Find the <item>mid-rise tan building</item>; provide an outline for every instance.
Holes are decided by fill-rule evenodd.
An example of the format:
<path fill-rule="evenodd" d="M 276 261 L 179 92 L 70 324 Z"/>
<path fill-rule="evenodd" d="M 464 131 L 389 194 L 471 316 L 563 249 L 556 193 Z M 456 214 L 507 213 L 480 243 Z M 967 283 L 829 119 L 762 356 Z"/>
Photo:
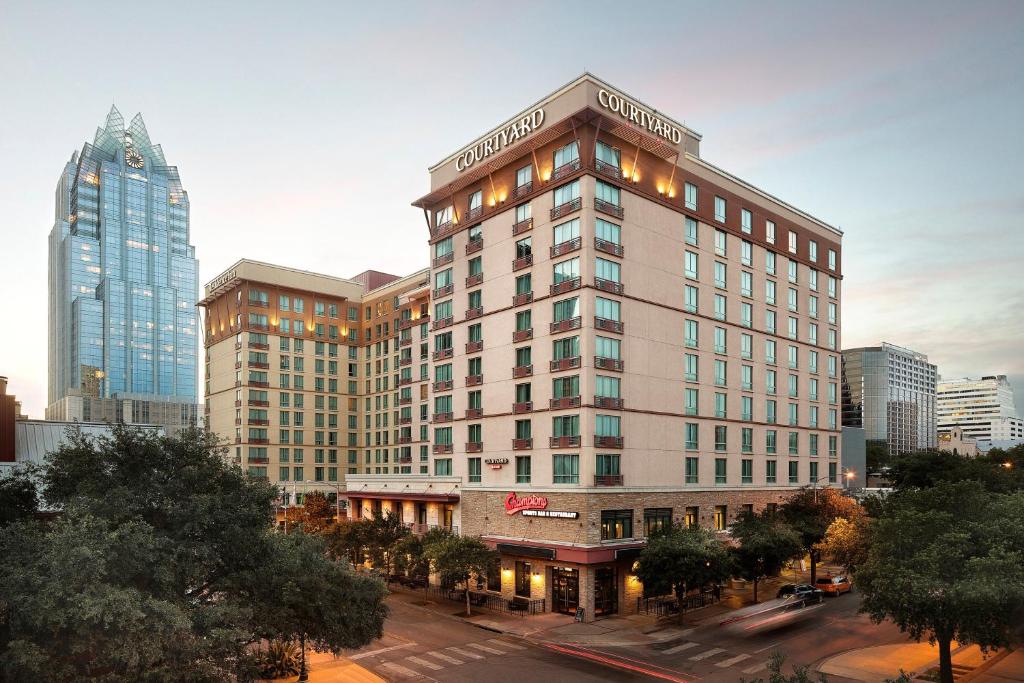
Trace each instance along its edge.
<path fill-rule="evenodd" d="M 583 75 L 430 168 L 430 192 L 415 202 L 427 219 L 431 247 L 432 475 L 459 480 L 463 532 L 481 535 L 501 551 L 503 571 L 488 587 L 511 599 L 541 601 L 545 608 L 570 612 L 583 608 L 585 618 L 636 610 L 639 587 L 630 569 L 648 534 L 670 522 L 688 522 L 724 531 L 740 511 L 777 504 L 800 486 L 839 484 L 839 381 L 841 246 L 840 231 L 701 159 L 699 134 L 593 76 Z"/>

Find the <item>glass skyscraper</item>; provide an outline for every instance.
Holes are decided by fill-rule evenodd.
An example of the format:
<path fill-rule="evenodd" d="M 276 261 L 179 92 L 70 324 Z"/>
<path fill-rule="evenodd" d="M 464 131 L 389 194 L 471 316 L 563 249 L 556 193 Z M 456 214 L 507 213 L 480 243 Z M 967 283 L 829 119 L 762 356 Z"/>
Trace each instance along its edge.
<path fill-rule="evenodd" d="M 64 168 L 56 189 L 55 220 L 49 239 L 49 376 L 47 417 L 53 419 L 161 424 L 172 430 L 196 422 L 198 335 L 197 337 L 198 264 L 189 234 L 189 202 L 175 166 L 168 165 L 160 145 L 152 144 L 141 115 L 136 115 L 127 127 L 115 106 L 90 142 L 74 153 Z"/>

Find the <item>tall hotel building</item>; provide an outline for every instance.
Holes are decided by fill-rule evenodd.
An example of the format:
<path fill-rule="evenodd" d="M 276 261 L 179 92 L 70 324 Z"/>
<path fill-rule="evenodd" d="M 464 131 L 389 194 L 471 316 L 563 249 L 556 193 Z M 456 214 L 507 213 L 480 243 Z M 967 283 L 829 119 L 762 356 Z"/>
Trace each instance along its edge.
<path fill-rule="evenodd" d="M 97 129 L 93 142 L 74 153 L 61 174 L 55 197 L 55 221 L 49 237 L 49 371 L 47 419 L 91 422 L 116 421 L 160 425 L 169 431 L 197 424 L 197 305 L 198 296 L 197 262 L 189 233 L 189 202 L 176 167 L 167 164 L 161 146 L 152 143 L 140 114 L 135 116 L 126 128 L 119 110 L 112 108 L 103 127 Z"/>
<path fill-rule="evenodd" d="M 866 443 L 884 446 L 891 455 L 937 448 L 936 397 L 937 369 L 924 354 L 884 342 L 879 346 L 842 350 L 842 426 L 864 428 Z"/>
<path fill-rule="evenodd" d="M 1001 440 L 1024 439 L 1024 422 L 1016 408 L 1013 391 L 1005 375 L 994 375 L 975 380 L 967 378 L 939 381 L 937 388 L 937 428 L 940 436 L 948 435 L 954 427 L 960 427 L 964 437 L 980 440 Z"/>
<path fill-rule="evenodd" d="M 413 203 L 424 211 L 430 238 L 430 475 L 392 478 L 363 473 L 347 477 L 348 496 L 408 514 L 414 501 L 400 492 L 443 497 L 465 534 L 480 535 L 502 553 L 502 570 L 486 587 L 514 601 L 537 601 L 544 609 L 571 612 L 583 607 L 584 618 L 635 611 L 641 588 L 630 570 L 649 533 L 674 520 L 722 530 L 742 511 L 778 504 L 799 486 L 838 484 L 841 231 L 702 160 L 698 133 L 586 73 L 430 168 L 430 192 Z"/>
<path fill-rule="evenodd" d="M 226 439 L 232 459 L 254 476 L 266 478 L 282 487 L 282 503 L 300 502 L 307 491 L 321 490 L 333 500 L 341 493 L 345 474 L 370 473 L 380 475 L 425 474 L 428 466 L 427 429 L 427 270 L 402 278 L 370 270 L 347 280 L 243 259 L 207 284 L 201 306 L 204 310 L 206 420 L 210 430 Z M 380 499 L 368 505 L 368 511 L 380 510 Z"/>

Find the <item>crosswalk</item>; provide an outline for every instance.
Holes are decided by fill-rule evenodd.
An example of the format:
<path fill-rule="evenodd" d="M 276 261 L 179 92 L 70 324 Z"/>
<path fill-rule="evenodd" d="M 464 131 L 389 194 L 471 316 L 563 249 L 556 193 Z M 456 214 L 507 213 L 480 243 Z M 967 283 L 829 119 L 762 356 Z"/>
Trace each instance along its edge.
<path fill-rule="evenodd" d="M 388 648 L 387 661 L 382 661 L 384 652 L 368 653 L 370 657 L 381 656 L 381 660 L 360 662 L 378 670 L 378 673 L 390 681 L 417 679 L 431 679 L 440 672 L 449 667 L 454 667 L 528 649 L 524 646 L 503 638 L 494 638 L 478 642 L 464 643 L 457 646 L 449 646 L 430 651 L 408 655 Z"/>
<path fill-rule="evenodd" d="M 743 674 L 752 674 L 760 672 L 766 669 L 769 663 L 767 659 L 760 661 L 754 661 L 752 654 L 730 652 L 724 648 L 710 646 L 706 644 L 687 640 L 678 637 L 663 642 L 655 646 L 655 650 L 659 655 L 673 658 L 677 661 L 698 664 L 711 664 L 720 669 L 741 668 Z"/>

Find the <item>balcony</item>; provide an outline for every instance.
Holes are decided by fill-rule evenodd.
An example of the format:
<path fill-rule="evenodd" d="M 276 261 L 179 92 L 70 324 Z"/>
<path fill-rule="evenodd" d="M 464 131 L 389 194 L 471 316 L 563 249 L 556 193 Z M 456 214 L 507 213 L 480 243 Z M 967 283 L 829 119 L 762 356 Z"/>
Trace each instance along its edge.
<path fill-rule="evenodd" d="M 411 444 L 413 440 L 411 436 L 400 436 L 398 442 L 401 445 L 406 445 Z"/>
<path fill-rule="evenodd" d="M 269 350 L 269 343 L 262 343 L 249 341 L 248 346 L 249 348 L 261 350 Z M 236 345 L 236 349 L 241 347 L 237 343 Z"/>
<path fill-rule="evenodd" d="M 624 437 L 620 436 L 610 436 L 594 435 L 594 447 L 601 448 L 622 449 L 624 446 Z"/>
<path fill-rule="evenodd" d="M 261 331 L 270 331 L 269 325 L 258 323 L 248 323 L 248 329 L 252 330 Z"/>
<path fill-rule="evenodd" d="M 412 422 L 412 418 L 410 417 L 400 417 L 399 420 L 399 425 L 410 425 Z"/>
<path fill-rule="evenodd" d="M 482 351 L 483 347 L 483 340 L 477 340 L 475 341 L 471 341 L 466 343 L 465 348 L 465 352 L 468 354 Z"/>
<path fill-rule="evenodd" d="M 594 203 L 594 207 L 597 211 L 622 219 L 624 215 L 624 211 L 622 207 L 600 199 L 595 198 Z"/>
<path fill-rule="evenodd" d="M 516 271 L 532 266 L 533 262 L 532 253 L 524 256 L 514 259 L 512 263 L 512 270 Z"/>
<path fill-rule="evenodd" d="M 513 199 L 517 199 L 521 197 L 525 196 L 531 193 L 533 189 L 533 181 L 531 180 L 526 183 L 522 185 L 517 186 L 513 191 L 512 196 Z"/>
<path fill-rule="evenodd" d="M 519 414 L 532 412 L 533 408 L 533 404 L 532 401 L 528 401 L 524 402 L 519 402 L 513 403 L 512 412 L 515 414 Z"/>
<path fill-rule="evenodd" d="M 482 442 L 465 442 L 465 453 L 477 453 L 482 452 L 483 444 Z"/>
<path fill-rule="evenodd" d="M 434 289 L 431 296 L 435 299 L 439 299 L 448 296 L 452 295 L 454 291 L 454 284 L 449 284 L 435 289 Z M 400 324 L 405 321 L 400 321 Z"/>
<path fill-rule="evenodd" d="M 243 347 L 242 346 L 241 342 L 236 342 L 234 346 L 236 351 L 241 349 Z M 253 343 L 250 343 L 250 346 L 253 346 Z M 269 347 L 269 345 L 265 345 L 266 346 Z M 259 346 L 265 346 L 261 345 Z"/>
<path fill-rule="evenodd" d="M 256 299 L 248 299 L 248 307 L 267 308 L 269 302 Z"/>
<path fill-rule="evenodd" d="M 594 356 L 594 367 L 597 369 L 620 372 L 624 372 L 624 361 L 620 359 L 615 359 L 597 356 Z"/>
<path fill-rule="evenodd" d="M 564 280 L 556 285 L 551 285 L 551 294 L 554 295 L 569 292 L 580 289 L 581 280 L 578 278 L 573 278 L 570 280 Z"/>
<path fill-rule="evenodd" d="M 432 448 L 433 454 L 449 454 L 453 453 L 453 444 L 435 444 Z"/>
<path fill-rule="evenodd" d="M 595 161 L 595 170 L 599 173 L 613 179 L 621 181 L 625 174 L 617 165 L 599 159 Z"/>
<path fill-rule="evenodd" d="M 411 464 L 412 462 L 412 456 L 400 456 L 399 460 L 399 464 Z"/>
<path fill-rule="evenodd" d="M 613 294 L 623 294 L 624 290 L 624 287 L 622 283 L 595 277 L 594 282 L 595 288 L 599 290 Z"/>
<path fill-rule="evenodd" d="M 432 330 L 436 330 L 445 328 L 451 326 L 453 323 L 453 318 L 454 317 L 450 316 L 445 318 L 436 320 L 432 323 Z"/>
<path fill-rule="evenodd" d="M 483 375 L 468 375 L 465 379 L 465 386 L 477 386 L 483 384 Z"/>
<path fill-rule="evenodd" d="M 407 386 L 412 385 L 413 381 L 412 377 L 402 377 L 399 381 L 399 386 Z"/>
<path fill-rule="evenodd" d="M 578 237 L 553 245 L 550 249 L 550 254 L 552 258 L 560 256 L 580 249 L 582 241 L 580 237 Z"/>
<path fill-rule="evenodd" d="M 466 419 L 474 419 L 479 418 L 483 416 L 483 412 L 482 408 L 466 408 L 465 415 Z"/>
<path fill-rule="evenodd" d="M 445 423 L 453 421 L 453 412 L 443 412 L 441 413 L 435 413 L 432 419 L 432 423 Z"/>
<path fill-rule="evenodd" d="M 468 309 L 465 314 L 465 319 L 469 320 L 481 317 L 483 314 L 483 309 L 481 305 L 477 307 Z"/>
<path fill-rule="evenodd" d="M 241 369 L 243 364 L 241 360 L 239 360 L 235 362 L 235 368 L 236 370 Z"/>
<path fill-rule="evenodd" d="M 465 281 L 465 285 L 467 288 L 481 284 L 483 281 L 483 272 L 468 276 Z"/>
<path fill-rule="evenodd" d="M 533 226 L 532 217 L 512 224 L 512 235 L 515 236 L 531 230 Z"/>
<path fill-rule="evenodd" d="M 433 361 L 439 361 L 451 358 L 453 357 L 453 349 L 451 347 L 443 349 L 433 352 L 432 357 Z"/>
<path fill-rule="evenodd" d="M 449 232 L 454 228 L 456 224 L 451 220 L 436 225 L 434 232 L 434 237 L 439 237 L 444 235 Z"/>
<path fill-rule="evenodd" d="M 484 242 L 482 238 L 478 238 L 480 239 L 470 240 L 466 245 L 465 250 L 465 254 L 468 255 L 483 250 Z"/>
<path fill-rule="evenodd" d="M 483 206 L 482 205 L 470 208 L 469 208 L 462 218 L 462 220 L 466 222 L 470 222 L 475 220 L 481 216 L 483 211 Z"/>
<path fill-rule="evenodd" d="M 247 456 L 246 460 L 248 464 L 269 464 L 269 456 L 254 456 Z"/>
<path fill-rule="evenodd" d="M 249 361 L 248 365 L 250 368 L 259 369 L 269 369 L 270 365 L 269 362 L 255 361 Z"/>
<path fill-rule="evenodd" d="M 270 385 L 269 381 L 263 381 L 249 380 L 247 383 L 249 386 L 263 388 L 269 388 Z"/>
<path fill-rule="evenodd" d="M 550 361 L 550 372 L 556 372 L 577 369 L 581 366 L 581 356 L 573 356 Z"/>
<path fill-rule="evenodd" d="M 234 402 L 235 406 L 236 407 L 240 407 L 242 406 L 242 402 L 241 400 L 237 400 Z"/>
<path fill-rule="evenodd" d="M 440 392 L 451 391 L 453 387 L 453 383 L 452 380 L 445 380 L 443 381 L 435 381 L 432 386 L 433 392 Z"/>
<path fill-rule="evenodd" d="M 554 220 L 567 215 L 573 212 L 580 210 L 582 206 L 582 199 L 578 197 L 570 201 L 554 207 L 550 210 L 550 218 Z"/>
<path fill-rule="evenodd" d="M 533 298 L 533 291 L 514 295 L 512 301 L 512 306 L 521 306 L 532 302 Z"/>
<path fill-rule="evenodd" d="M 624 483 L 624 478 L 622 474 L 605 474 L 603 475 L 595 475 L 594 480 L 594 486 L 622 486 Z"/>
<path fill-rule="evenodd" d="M 551 180 L 555 181 L 568 176 L 577 171 L 581 168 L 581 162 L 579 158 L 573 160 L 554 169 L 551 176 Z"/>
<path fill-rule="evenodd" d="M 438 268 L 453 262 L 454 258 L 454 252 L 450 252 L 446 254 L 433 259 L 432 264 L 433 268 Z"/>
<path fill-rule="evenodd" d="M 255 444 L 259 445 L 264 444 L 269 444 L 269 438 L 255 438 L 251 437 L 246 440 L 248 444 Z"/>
<path fill-rule="evenodd" d="M 240 426 L 242 423 L 242 419 L 240 418 L 235 418 L 235 424 L 236 426 Z"/>
<path fill-rule="evenodd" d="M 623 409 L 624 404 L 624 400 L 621 398 L 606 397 L 600 396 L 594 396 L 594 407 L 599 408 L 612 409 L 619 410 Z"/>
<path fill-rule="evenodd" d="M 620 244 L 618 244 L 605 240 L 596 237 L 594 245 L 596 250 L 619 257 L 624 257 L 624 247 Z"/>
<path fill-rule="evenodd" d="M 409 366 L 412 364 L 412 358 L 410 357 L 404 357 L 399 360 L 400 367 L 404 367 Z"/>
<path fill-rule="evenodd" d="M 581 405 L 581 400 L 579 396 L 571 396 L 569 397 L 554 398 L 550 399 L 550 409 L 555 410 L 577 408 Z"/>
<path fill-rule="evenodd" d="M 573 318 L 550 323 L 550 332 L 553 334 L 579 329 L 582 323 L 581 318 L 577 316 Z"/>
<path fill-rule="evenodd" d="M 399 346 L 402 347 L 410 346 L 412 343 L 412 338 L 410 337 L 408 338 L 403 338 L 399 340 Z"/>
<path fill-rule="evenodd" d="M 523 366 L 517 366 L 513 367 L 512 372 L 512 377 L 515 379 L 531 376 L 533 373 L 533 365 L 525 365 Z"/>
<path fill-rule="evenodd" d="M 571 448 L 580 446 L 580 437 L 577 435 L 573 436 L 555 436 L 549 438 L 549 448 Z"/>
<path fill-rule="evenodd" d="M 401 397 L 399 400 L 399 405 L 411 405 L 412 401 L 411 395 L 410 397 Z"/>
<path fill-rule="evenodd" d="M 532 438 L 524 438 L 520 439 L 512 439 L 512 450 L 528 450 L 533 448 L 533 442 Z"/>
<path fill-rule="evenodd" d="M 533 329 L 529 328 L 524 330 L 518 330 L 514 331 L 512 337 L 513 343 L 516 343 L 531 339 L 533 336 Z"/>
<path fill-rule="evenodd" d="M 249 425 L 258 426 L 269 426 L 269 420 L 264 418 L 263 419 L 259 418 L 250 418 L 246 421 Z"/>
<path fill-rule="evenodd" d="M 594 318 L 594 327 L 599 330 L 621 334 L 623 333 L 624 326 L 621 321 L 615 321 L 597 317 Z"/>

